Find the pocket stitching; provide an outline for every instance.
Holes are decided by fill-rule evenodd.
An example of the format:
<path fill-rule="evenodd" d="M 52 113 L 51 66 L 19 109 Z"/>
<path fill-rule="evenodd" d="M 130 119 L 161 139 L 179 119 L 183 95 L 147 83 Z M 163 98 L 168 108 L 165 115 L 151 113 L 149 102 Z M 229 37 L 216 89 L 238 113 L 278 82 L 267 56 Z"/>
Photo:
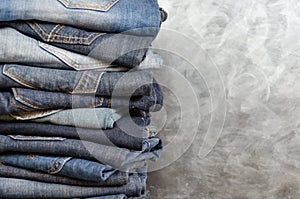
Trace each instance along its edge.
<path fill-rule="evenodd" d="M 16 81 L 16 82 L 22 84 L 20 85 L 26 86 L 33 89 L 37 89 L 39 88 L 38 86 L 28 82 L 25 80 L 21 79 L 17 76 L 9 72 L 7 67 L 9 67 L 9 66 L 5 64 L 3 68 L 3 74 L 4 74 Z"/>
<path fill-rule="evenodd" d="M 96 10 L 107 11 L 118 2 L 120 1 L 118 0 L 112 0 L 106 4 L 104 5 L 94 6 L 83 4 L 74 4 L 76 3 L 72 4 L 70 3 L 65 0 L 57 0 L 59 1 L 66 7 L 70 9 L 85 9 Z"/>
<path fill-rule="evenodd" d="M 85 78 L 84 77 L 86 72 L 87 72 L 89 71 L 85 71 L 75 87 L 73 91 L 69 92 L 72 94 L 83 93 L 95 93 L 97 90 L 98 86 L 100 83 L 102 77 L 104 73 L 105 72 L 101 72 L 97 77 L 97 78 L 94 79 L 93 85 L 95 85 L 94 88 L 88 89 L 83 90 L 85 91 L 76 90 L 77 88 Z"/>
<path fill-rule="evenodd" d="M 12 98 L 10 95 L 9 100 L 10 107 L 11 106 L 22 110 L 29 111 L 33 111 L 30 109 L 25 107 L 19 106 L 13 103 L 12 102 Z"/>
<path fill-rule="evenodd" d="M 49 47 L 46 47 L 42 42 L 39 42 L 39 46 L 45 50 L 50 53 L 53 53 L 56 57 L 55 53 L 60 55 L 61 56 L 65 59 L 66 59 L 67 65 L 71 67 L 76 70 L 80 70 L 95 69 L 91 67 L 90 67 L 82 69 L 81 66 L 96 66 L 101 65 L 96 63 L 92 64 L 87 64 L 89 63 L 84 64 L 80 64 L 67 55 L 62 53 L 63 52 L 58 51 L 54 49 L 50 45 Z M 107 64 L 106 66 L 102 65 L 102 69 L 106 69 L 109 66 L 115 66 L 111 64 Z M 50 51 L 49 48 L 50 47 Z"/>
<path fill-rule="evenodd" d="M 48 42 L 53 42 L 71 44 L 78 44 L 89 45 L 95 41 L 96 39 L 102 35 L 104 35 L 107 33 L 92 33 L 86 37 L 79 37 L 73 36 L 59 35 L 58 32 L 65 26 L 63 25 L 58 24 L 59 28 L 57 28 L 56 33 L 53 35 L 49 34 L 36 22 L 27 22 L 28 25 L 33 29 L 35 33 L 39 35 L 43 41 Z M 72 40 L 73 41 L 69 41 L 63 40 L 64 38 Z M 77 42 L 74 40 L 81 40 L 81 42 Z M 56 28 L 56 27 L 52 29 L 53 32 Z M 57 38 L 57 39 L 54 38 L 58 37 Z"/>
<path fill-rule="evenodd" d="M 32 108 L 43 110 L 45 109 L 44 107 L 35 105 L 31 102 L 19 95 L 18 90 L 15 88 L 12 89 L 12 90 L 15 96 L 15 99 L 20 102 Z"/>

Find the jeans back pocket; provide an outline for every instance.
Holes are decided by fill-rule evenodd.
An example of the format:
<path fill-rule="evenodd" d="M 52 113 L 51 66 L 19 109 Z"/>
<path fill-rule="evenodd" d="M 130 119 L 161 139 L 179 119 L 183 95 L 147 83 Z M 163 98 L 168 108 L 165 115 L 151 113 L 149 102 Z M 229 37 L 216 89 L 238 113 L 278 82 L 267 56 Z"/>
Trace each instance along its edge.
<path fill-rule="evenodd" d="M 60 2 L 67 8 L 72 9 L 79 9 L 92 10 L 105 12 L 107 11 L 116 4 L 120 0 L 57 0 Z"/>

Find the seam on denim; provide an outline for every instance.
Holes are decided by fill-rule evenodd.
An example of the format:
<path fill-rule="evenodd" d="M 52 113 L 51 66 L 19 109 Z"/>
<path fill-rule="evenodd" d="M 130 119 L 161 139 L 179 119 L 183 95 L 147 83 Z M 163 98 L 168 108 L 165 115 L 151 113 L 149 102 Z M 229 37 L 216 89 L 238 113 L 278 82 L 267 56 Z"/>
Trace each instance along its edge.
<path fill-rule="evenodd" d="M 92 33 L 85 37 L 69 36 L 63 35 L 59 35 L 57 30 L 56 33 L 50 37 L 50 34 L 45 31 L 37 22 L 27 22 L 27 23 L 34 31 L 34 32 L 38 34 L 43 41 L 48 42 L 53 42 L 69 44 L 77 44 L 90 45 L 99 37 L 103 35 L 106 35 L 106 33 Z M 58 24 L 59 25 L 60 25 L 59 31 L 66 26 Z M 77 42 L 76 40 L 81 40 L 81 42 Z M 63 40 L 65 39 L 70 39 L 68 40 Z"/>
<path fill-rule="evenodd" d="M 63 168 L 66 163 L 71 159 L 73 158 L 71 157 L 67 157 L 69 158 L 61 158 L 57 159 L 53 165 L 47 170 L 47 173 L 52 174 L 56 174 L 60 172 Z"/>
<path fill-rule="evenodd" d="M 14 80 L 18 83 L 22 84 L 20 85 L 26 86 L 33 89 L 37 89 L 40 87 L 38 86 L 28 82 L 25 80 L 20 78 L 20 77 L 13 74 L 8 71 L 8 67 L 9 67 L 6 63 L 3 67 L 3 74 L 7 75 L 9 77 Z"/>
<path fill-rule="evenodd" d="M 57 0 L 60 2 L 66 7 L 72 9 L 72 8 L 75 9 L 73 8 L 81 9 L 85 9 L 96 10 L 107 11 L 118 2 L 121 0 L 112 0 L 106 4 L 103 5 L 93 6 L 85 4 L 74 4 L 74 2 L 72 6 L 68 1 L 64 0 Z"/>
<path fill-rule="evenodd" d="M 13 107 L 23 110 L 28 111 L 32 111 L 32 110 L 28 108 L 28 109 L 25 107 L 19 106 L 13 103 L 12 102 L 12 96 L 10 96 L 9 99 L 9 103 L 11 107 Z"/>
<path fill-rule="evenodd" d="M 27 99 L 23 97 L 23 99 L 21 95 L 19 95 L 18 90 L 17 88 L 12 88 L 13 93 L 16 100 L 32 108 L 38 109 L 42 110 L 46 108 L 45 107 L 36 105 L 31 102 Z"/>
<path fill-rule="evenodd" d="M 93 72 L 91 71 L 84 71 L 80 79 L 76 85 L 74 90 L 69 93 L 75 94 L 78 93 L 96 93 L 98 87 L 100 83 L 100 81 L 104 73 L 105 72 L 102 72 L 98 73 L 96 78 L 94 80 L 93 84 L 93 88 L 89 88 L 89 89 L 83 87 L 83 91 L 81 88 L 77 88 L 79 87 L 83 84 L 82 83 L 89 72 Z"/>
<path fill-rule="evenodd" d="M 50 42 L 51 37 L 54 31 L 56 31 L 56 29 L 60 28 L 60 26 L 58 23 L 50 32 L 46 40 L 48 42 Z"/>
<path fill-rule="evenodd" d="M 47 116 L 54 114 L 63 110 L 64 109 L 57 109 L 55 110 L 43 110 L 38 112 L 24 113 L 17 115 L 12 114 L 14 113 L 9 113 L 9 115 L 13 118 L 17 120 L 28 120 L 41 118 Z"/>
<path fill-rule="evenodd" d="M 103 65 L 99 63 L 89 64 L 91 63 L 84 64 L 80 64 L 67 55 L 62 53 L 62 52 L 56 50 L 51 46 L 45 43 L 39 42 L 38 42 L 40 47 L 57 57 L 64 62 L 70 67 L 76 70 L 80 70 L 97 69 L 105 69 L 109 66 L 114 66 L 110 64 L 104 65 Z M 102 67 L 91 67 L 81 68 L 84 66 L 89 66 L 87 65 L 92 66 L 98 66 L 100 65 Z"/>
<path fill-rule="evenodd" d="M 56 40 L 54 39 L 58 36 L 58 32 L 62 29 L 63 29 L 64 25 L 59 25 L 59 26 L 54 33 L 53 37 L 52 35 L 50 38 L 50 34 L 49 37 L 49 41 L 47 42 L 52 42 Z M 52 37 L 52 40 L 51 38 Z"/>
<path fill-rule="evenodd" d="M 31 136 L 15 135 L 6 135 L 9 137 L 14 140 L 29 141 L 63 141 L 67 139 L 68 138 L 56 137 L 47 137 L 35 136 Z"/>

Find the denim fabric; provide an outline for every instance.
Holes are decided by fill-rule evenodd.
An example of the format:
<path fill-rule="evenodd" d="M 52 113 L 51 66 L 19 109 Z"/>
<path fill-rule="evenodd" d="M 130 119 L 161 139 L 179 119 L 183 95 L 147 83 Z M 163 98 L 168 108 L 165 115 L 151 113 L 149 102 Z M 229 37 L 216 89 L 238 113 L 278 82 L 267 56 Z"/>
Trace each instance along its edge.
<path fill-rule="evenodd" d="M 127 199 L 129 198 L 126 195 L 122 194 L 118 195 L 104 196 L 97 197 L 87 198 L 85 199 Z M 136 197 L 130 197 L 129 199 L 148 199 L 150 197 L 150 193 L 148 190 L 146 193 L 140 196 Z"/>
<path fill-rule="evenodd" d="M 84 109 L 71 109 L 60 111 L 56 113 L 50 115 L 35 119 L 30 120 L 36 122 L 46 122 L 54 124 L 63 125 L 73 126 L 85 128 L 89 128 L 102 129 L 112 128 L 114 123 L 119 119 L 121 118 L 121 115 L 116 112 L 116 110 L 107 108 L 99 108 L 91 109 L 88 108 Z"/>
<path fill-rule="evenodd" d="M 132 196 L 142 196 L 142 190 L 144 186 L 141 182 L 138 176 L 134 175 L 129 179 L 128 184 L 122 186 L 116 187 L 88 187 L 74 186 L 58 184 L 46 183 L 34 181 L 30 181 L 21 179 L 9 178 L 0 178 L 0 194 L 1 198 L 14 198 L 12 199 L 21 198 L 56 198 L 60 199 L 65 198 L 82 198 L 112 195 L 124 194 L 129 197 Z"/>
<path fill-rule="evenodd" d="M 0 75 L 0 88 L 3 89 L 14 87 L 22 87 L 42 90 L 71 93 L 74 94 L 92 94 L 104 96 L 111 96 L 112 94 L 115 96 L 137 96 L 150 95 L 152 90 L 153 76 L 152 72 L 149 70 L 136 71 L 124 73 L 125 72 L 104 72 L 100 70 L 76 71 L 52 69 L 40 68 L 21 65 L 12 65 L 0 65 L 1 74 Z"/>
<path fill-rule="evenodd" d="M 98 60 L 91 57 L 86 56 L 66 50 L 44 43 L 38 41 L 34 39 L 19 33 L 16 29 L 5 27 L 0 29 L 0 62 L 5 63 L 17 63 L 34 66 L 53 68 L 59 69 L 74 70 L 101 69 L 104 71 L 117 70 L 115 71 L 125 70 L 118 67 L 113 67 L 107 68 L 112 64 L 107 63 L 102 60 Z"/>
<path fill-rule="evenodd" d="M 88 199 L 127 199 L 128 197 L 126 195 L 122 194 L 118 195 L 116 195 L 106 196 L 95 197 L 89 198 L 85 198 Z"/>
<path fill-rule="evenodd" d="M 40 0 L 28 0 L 25 2 L 17 0 L 2 0 L 0 7 L 0 21 L 27 20 L 32 20 L 32 19 L 56 23 L 66 24 L 86 29 L 91 29 L 102 32 L 121 32 L 139 28 L 143 28 L 138 31 L 131 31 L 132 34 L 147 35 L 156 35 L 161 22 L 161 15 L 157 1 L 158 0 L 75 0 L 44 0 L 42 4 L 41 4 Z M 148 28 L 154 28 L 152 29 L 146 29 Z"/>
<path fill-rule="evenodd" d="M 136 168 L 141 166 L 146 159 L 155 160 L 159 158 L 162 147 L 161 141 L 157 138 L 155 147 L 153 147 L 151 151 L 131 151 L 127 149 L 110 146 L 107 146 L 85 141 L 79 140 L 67 139 L 59 141 L 55 140 L 52 141 L 47 138 L 46 140 L 38 140 L 33 138 L 33 140 L 26 140 L 22 139 L 20 140 L 15 137 L 12 137 L 0 135 L 0 153 L 10 152 L 14 152 L 31 153 L 52 155 L 61 156 L 68 156 L 76 158 L 80 158 L 100 162 L 100 163 L 109 165 L 117 169 L 124 171 L 128 171 L 128 169 Z"/>
<path fill-rule="evenodd" d="M 86 128 L 103 129 L 112 128 L 114 124 L 117 120 L 121 118 L 120 114 L 115 111 L 117 110 L 106 108 L 99 108 L 91 109 L 85 108 L 87 109 L 79 109 L 57 110 L 53 112 L 51 111 L 39 111 L 27 113 L 19 115 L 0 115 L 1 116 L 7 116 L 7 118 L 1 118 L 1 120 L 9 122 L 10 121 L 23 120 L 36 122 L 49 123 L 61 125 L 65 125 Z"/>
<path fill-rule="evenodd" d="M 53 175 L 45 173 L 34 171 L 29 170 L 16 167 L 8 166 L 0 163 L 0 175 L 1 177 L 12 178 L 25 179 L 33 181 L 37 181 L 49 183 L 60 184 L 64 184 L 78 186 L 89 186 L 93 187 L 106 186 L 120 186 L 128 183 L 128 173 L 124 172 L 116 172 L 110 176 L 107 180 L 103 181 L 95 182 L 81 180 L 77 180 L 72 178 L 56 175 Z"/>
<path fill-rule="evenodd" d="M 154 38 L 153 36 L 138 36 L 119 33 L 120 34 L 116 34 L 95 32 L 91 32 L 83 29 L 79 29 L 61 24 L 56 24 L 39 21 L 12 21 L 14 22 L 0 23 L 3 26 L 9 26 L 28 36 L 40 41 L 53 45 L 57 47 L 81 54 L 86 55 L 113 65 L 126 66 L 124 67 L 132 68 L 140 64 L 143 60 Z"/>
<path fill-rule="evenodd" d="M 130 98 L 115 97 L 113 98 L 95 96 L 91 95 L 72 95 L 67 93 L 57 92 L 53 92 L 45 91 L 23 88 L 13 88 L 6 91 L 0 92 L 0 115 L 20 115 L 41 110 L 54 110 L 61 109 L 84 108 L 105 107 L 118 109 L 126 107 L 130 109 L 136 108 L 141 110 L 148 111 L 159 111 L 163 104 L 163 94 L 158 84 L 154 83 L 152 87 L 152 91 L 150 96 L 134 96 Z"/>
<path fill-rule="evenodd" d="M 112 175 L 117 171 L 109 166 L 105 165 L 95 162 L 77 158 L 67 157 L 43 156 L 31 154 L 30 155 L 20 154 L 4 154 L 0 156 L 0 160 L 3 164 L 21 168 L 44 172 L 55 175 L 60 175 L 76 179 L 97 182 L 104 181 L 108 179 Z"/>
<path fill-rule="evenodd" d="M 115 123 L 113 128 L 104 130 L 99 129 L 99 130 L 83 128 L 79 128 L 68 126 L 55 125 L 51 124 L 28 122 L 0 122 L 0 135 L 16 135 L 33 136 L 56 137 L 61 137 L 73 139 L 79 139 L 96 143 L 111 146 L 115 146 L 135 150 L 150 151 L 155 148 L 158 137 L 149 137 L 149 128 L 145 127 L 151 122 L 149 117 L 141 118 L 143 117 L 124 117 Z M 131 120 L 137 125 L 131 125 Z"/>

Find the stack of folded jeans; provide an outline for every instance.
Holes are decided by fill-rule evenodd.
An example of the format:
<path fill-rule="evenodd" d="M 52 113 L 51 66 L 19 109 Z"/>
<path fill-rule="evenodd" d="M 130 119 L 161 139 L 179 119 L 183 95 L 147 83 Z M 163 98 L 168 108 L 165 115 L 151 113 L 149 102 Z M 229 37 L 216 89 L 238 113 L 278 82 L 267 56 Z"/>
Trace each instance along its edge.
<path fill-rule="evenodd" d="M 148 198 L 150 193 L 146 190 L 147 168 L 147 160 L 158 160 L 163 145 L 151 125 L 150 113 L 161 109 L 163 102 L 162 90 L 153 75 L 153 68 L 158 68 L 162 63 L 161 57 L 150 49 L 151 44 L 157 35 L 162 22 L 166 20 L 167 15 L 158 5 L 156 0 L 18 0 L 2 0 L 0 6 L 0 156 L 0 198 L 95 198 L 99 199 Z"/>

